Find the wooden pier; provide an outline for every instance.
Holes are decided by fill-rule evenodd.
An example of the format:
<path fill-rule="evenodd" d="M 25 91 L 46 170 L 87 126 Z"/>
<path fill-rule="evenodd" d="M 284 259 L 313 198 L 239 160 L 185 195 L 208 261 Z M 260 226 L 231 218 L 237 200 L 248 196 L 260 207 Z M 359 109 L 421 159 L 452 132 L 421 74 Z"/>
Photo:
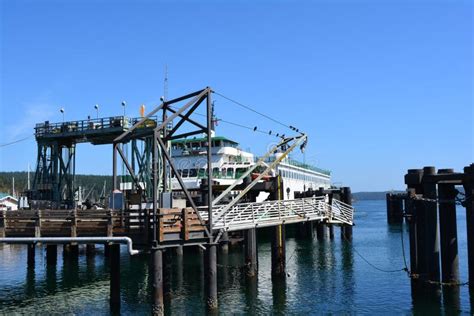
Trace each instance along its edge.
<path fill-rule="evenodd" d="M 37 167 L 33 181 L 33 189 L 26 192 L 31 208 L 26 210 L 0 212 L 0 243 L 27 243 L 29 263 L 34 256 L 34 245 L 38 243 L 46 244 L 47 264 L 55 265 L 58 244 L 65 244 L 70 252 L 77 253 L 77 244 L 106 244 L 106 254 L 110 259 L 111 286 L 110 297 L 111 310 L 115 313 L 120 310 L 120 243 L 126 244 L 131 255 L 142 252 L 151 256 L 150 272 L 152 287 L 151 303 L 154 316 L 164 313 L 164 253 L 173 247 L 178 255 L 182 257 L 184 246 L 197 246 L 205 251 L 206 303 L 211 312 L 217 312 L 217 247 L 222 243 L 226 248 L 229 233 L 240 233 L 245 241 L 247 275 L 252 278 L 257 274 L 257 230 L 266 227 L 272 228 L 272 274 L 276 279 L 285 275 L 285 226 L 291 224 L 300 225 L 303 238 L 313 238 L 313 227 L 330 229 L 330 236 L 334 237 L 333 226 L 341 226 L 341 236 L 344 241 L 350 241 L 352 237 L 353 213 L 351 190 L 347 187 L 336 189 L 302 192 L 293 200 L 283 200 L 283 184 L 280 176 L 270 174 L 296 148 L 305 149 L 308 135 L 289 125 L 292 136 L 278 135 L 278 141 L 259 159 L 229 185 L 216 185 L 213 180 L 212 162 L 213 122 L 211 98 L 214 90 L 207 88 L 170 100 L 166 100 L 142 118 L 112 117 L 93 120 L 56 123 L 45 122 L 36 125 L 35 134 L 38 146 Z M 76 144 L 86 142 L 97 145 L 109 144 L 112 148 L 112 170 L 113 186 L 107 209 L 91 210 L 77 210 L 74 198 L 74 185 Z M 170 141 L 203 134 L 207 148 L 203 155 L 208 166 L 196 198 L 185 185 L 182 176 L 169 152 Z M 131 181 L 126 194 L 119 189 L 117 168 L 120 159 Z M 173 208 L 173 193 L 178 193 L 185 198 L 186 207 Z M 202 105 L 206 109 L 205 122 L 200 122 L 194 113 Z M 267 201 L 257 203 L 255 199 L 261 191 L 269 193 Z M 125 154 L 124 145 L 131 143 L 131 155 Z M 180 185 L 178 189 L 170 187 L 171 177 Z M 266 161 L 275 151 L 281 154 L 273 160 Z"/>

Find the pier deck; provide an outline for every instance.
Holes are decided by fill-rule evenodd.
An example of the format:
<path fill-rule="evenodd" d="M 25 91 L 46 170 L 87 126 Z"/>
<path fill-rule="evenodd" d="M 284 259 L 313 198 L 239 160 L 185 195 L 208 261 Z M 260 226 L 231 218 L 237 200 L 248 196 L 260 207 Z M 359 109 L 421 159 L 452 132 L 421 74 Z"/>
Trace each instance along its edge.
<path fill-rule="evenodd" d="M 151 209 L 138 210 L 34 210 L 0 211 L 0 237 L 80 237 L 121 236 L 129 237 L 138 245 L 146 245 L 152 233 L 153 218 Z M 353 215 L 353 207 L 334 199 L 330 205 L 321 197 L 313 197 L 292 200 L 272 201 L 257 203 L 245 203 L 237 204 L 223 214 L 221 205 L 213 208 L 213 232 L 226 232 L 312 221 L 324 222 L 333 224 L 352 225 Z M 207 206 L 199 213 L 204 223 L 200 221 L 198 216 L 192 208 L 178 209 L 159 209 L 157 220 L 157 239 L 164 247 L 179 244 L 187 244 L 206 243 L 205 230 L 207 223 Z"/>

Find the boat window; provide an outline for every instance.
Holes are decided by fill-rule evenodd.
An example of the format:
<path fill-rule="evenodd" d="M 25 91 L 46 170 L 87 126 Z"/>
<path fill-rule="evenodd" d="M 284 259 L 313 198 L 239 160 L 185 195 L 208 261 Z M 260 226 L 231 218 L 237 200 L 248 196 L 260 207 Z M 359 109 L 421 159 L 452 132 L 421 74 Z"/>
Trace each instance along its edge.
<path fill-rule="evenodd" d="M 221 173 L 223 177 L 226 176 L 227 172 L 227 169 L 226 168 L 222 168 Z"/>
<path fill-rule="evenodd" d="M 182 177 L 188 177 L 189 173 L 189 170 L 188 169 L 184 169 L 182 173 Z"/>
<path fill-rule="evenodd" d="M 249 169 L 245 168 L 237 168 L 236 171 L 236 178 L 239 178 Z"/>
<path fill-rule="evenodd" d="M 227 177 L 231 177 L 232 178 L 234 174 L 234 169 L 232 168 L 228 168 L 227 171 Z"/>
<path fill-rule="evenodd" d="M 215 142 L 215 147 L 220 147 L 221 146 L 221 142 L 222 141 L 218 140 L 216 141 Z"/>
<path fill-rule="evenodd" d="M 196 177 L 197 175 L 197 169 L 190 169 L 189 172 L 189 177 Z"/>
<path fill-rule="evenodd" d="M 198 177 L 205 177 L 206 175 L 206 169 L 202 168 L 200 168 L 198 172 Z"/>
<path fill-rule="evenodd" d="M 219 177 L 219 168 L 215 167 L 212 169 L 212 176 L 215 177 Z"/>

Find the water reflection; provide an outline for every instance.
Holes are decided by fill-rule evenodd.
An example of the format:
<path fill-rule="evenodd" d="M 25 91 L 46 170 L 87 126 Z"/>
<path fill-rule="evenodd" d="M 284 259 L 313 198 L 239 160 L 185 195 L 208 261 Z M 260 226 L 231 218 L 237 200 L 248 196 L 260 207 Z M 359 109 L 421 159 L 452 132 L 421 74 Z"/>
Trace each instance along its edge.
<path fill-rule="evenodd" d="M 460 287 L 458 286 L 444 286 L 442 290 L 443 301 L 443 305 L 445 309 L 445 313 L 450 315 L 454 315 L 459 314 L 461 310 L 460 291 Z"/>
<path fill-rule="evenodd" d="M 283 315 L 286 314 L 287 291 L 286 275 L 281 275 L 279 276 L 272 276 L 272 287 L 273 309 L 273 314 Z"/>
<path fill-rule="evenodd" d="M 414 314 L 422 314 L 437 315 L 441 315 L 441 289 L 439 285 L 431 284 L 417 280 L 412 279 L 411 283 L 412 299 L 412 309 Z"/>

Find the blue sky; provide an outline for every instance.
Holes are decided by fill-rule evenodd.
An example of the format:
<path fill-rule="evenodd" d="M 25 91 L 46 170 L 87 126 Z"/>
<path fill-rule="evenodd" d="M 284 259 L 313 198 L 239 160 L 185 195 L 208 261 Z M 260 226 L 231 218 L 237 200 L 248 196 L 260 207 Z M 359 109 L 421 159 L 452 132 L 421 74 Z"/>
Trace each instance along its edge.
<path fill-rule="evenodd" d="M 459 170 L 473 161 L 474 104 L 473 89 L 473 6 L 471 1 L 236 1 L 186 1 L 178 3 L 170 1 L 44 1 L 1 0 L 1 54 L 0 145 L 32 134 L 34 123 L 46 120 L 61 121 L 59 107 L 64 107 L 66 120 L 85 119 L 88 115 L 95 116 L 94 105 L 100 104 L 100 116 L 118 115 L 122 114 L 121 101 L 127 100 L 127 114 L 138 115 L 138 107 L 144 103 L 150 110 L 163 93 L 164 67 L 168 65 L 170 98 L 209 86 L 221 93 L 307 132 L 310 141 L 305 156 L 295 156 L 333 171 L 333 182 L 351 186 L 354 191 L 404 189 L 403 176 L 407 169 L 433 165 L 442 168 L 451 167 Z M 77 173 L 111 174 L 111 146 L 78 145 Z M 0 171 L 26 170 L 28 163 L 35 165 L 36 149 L 34 138 L 14 145 L 0 147 Z M 216 113 L 219 118 L 266 130 L 280 131 L 279 127 L 216 96 Z M 235 139 L 256 153 L 261 153 L 275 139 L 221 123 L 217 132 Z"/>

